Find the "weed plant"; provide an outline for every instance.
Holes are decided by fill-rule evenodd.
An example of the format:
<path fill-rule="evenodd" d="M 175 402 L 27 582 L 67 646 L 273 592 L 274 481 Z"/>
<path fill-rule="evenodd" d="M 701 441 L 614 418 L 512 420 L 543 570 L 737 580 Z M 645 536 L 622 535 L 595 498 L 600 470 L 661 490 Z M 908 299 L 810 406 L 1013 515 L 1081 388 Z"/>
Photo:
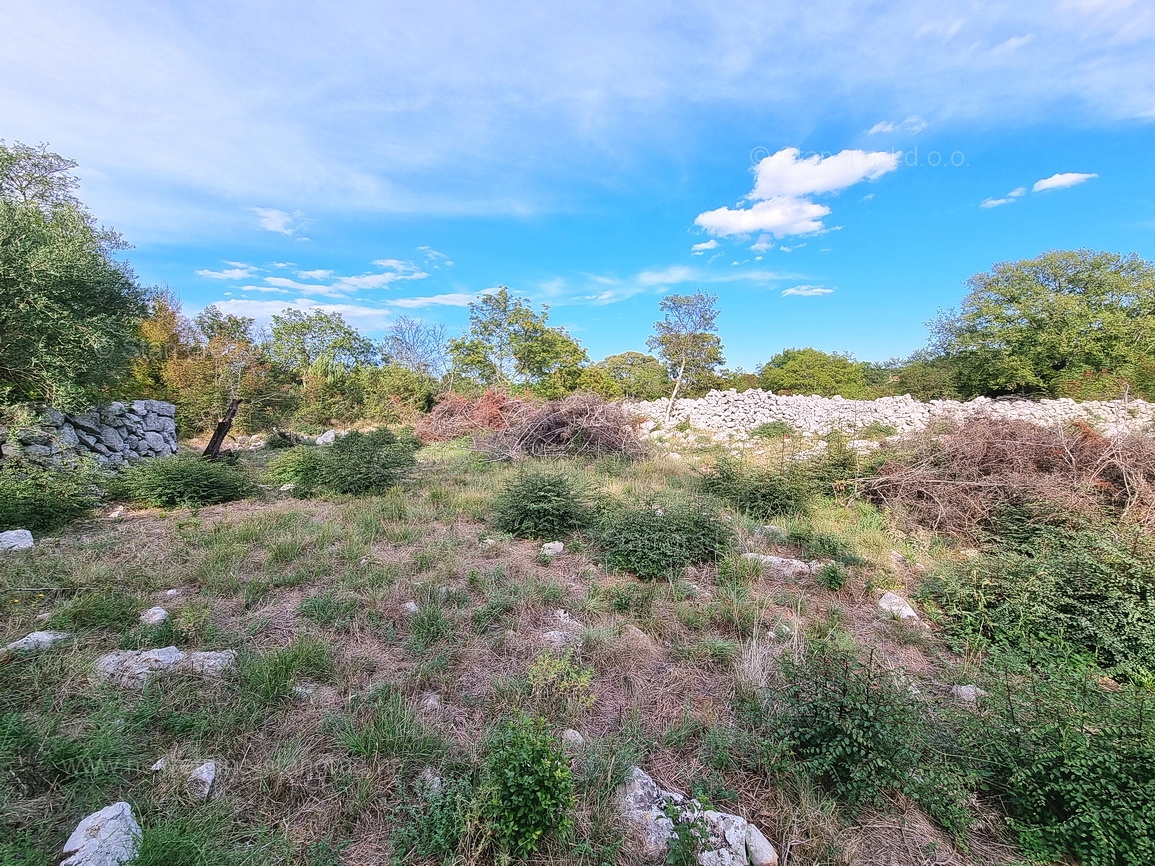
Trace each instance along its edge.
<path fill-rule="evenodd" d="M 300 446 L 284 451 L 269 462 L 266 477 L 275 484 L 295 484 L 294 493 L 299 496 L 311 496 L 317 493 L 355 495 L 382 494 L 402 481 L 416 464 L 415 454 L 421 445 L 410 437 L 399 437 L 386 427 L 369 432 L 351 431 L 328 446 Z"/>
<path fill-rule="evenodd" d="M 753 518 L 764 519 L 786 514 L 806 514 L 809 509 L 810 485 L 804 476 L 795 468 L 779 472 L 750 465 L 726 455 L 720 455 L 711 470 L 702 476 L 700 488 L 702 492 L 725 501 L 737 511 Z"/>
<path fill-rule="evenodd" d="M 49 468 L 19 459 L 5 459 L 0 462 L 0 531 L 15 529 L 26 529 L 36 534 L 55 531 L 87 513 L 99 503 L 101 475 L 94 465 L 84 461 L 74 468 Z"/>

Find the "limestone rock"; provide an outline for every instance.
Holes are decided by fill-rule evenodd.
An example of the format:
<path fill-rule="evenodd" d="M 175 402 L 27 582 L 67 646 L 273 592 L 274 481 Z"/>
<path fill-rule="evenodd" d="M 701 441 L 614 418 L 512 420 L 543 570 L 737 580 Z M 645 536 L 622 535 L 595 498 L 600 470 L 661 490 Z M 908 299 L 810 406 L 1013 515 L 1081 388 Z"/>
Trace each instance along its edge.
<path fill-rule="evenodd" d="M 140 616 L 140 623 L 147 625 L 161 625 L 169 619 L 169 615 L 168 611 L 161 607 L 155 606 L 143 612 Z"/>
<path fill-rule="evenodd" d="M 8 644 L 0 652 L 0 659 L 4 659 L 9 657 L 48 649 L 71 638 L 70 633 L 55 631 L 36 631 Z"/>
<path fill-rule="evenodd" d="M 207 799 L 210 793 L 217 774 L 217 767 L 215 761 L 209 760 L 197 767 L 189 774 L 188 785 L 190 792 L 199 799 Z"/>
<path fill-rule="evenodd" d="M 131 687 L 140 687 L 157 673 L 171 671 L 186 671 L 208 676 L 219 676 L 236 664 L 236 652 L 231 650 L 214 652 L 184 652 L 173 646 L 149 650 L 120 650 L 111 652 L 97 659 L 96 672 L 98 676 L 120 686 Z"/>
<path fill-rule="evenodd" d="M 580 635 L 576 632 L 564 630 L 549 630 L 542 633 L 542 637 L 545 642 L 556 648 L 565 648 L 575 646 L 580 643 L 581 639 Z"/>
<path fill-rule="evenodd" d="M 768 569 L 772 575 L 784 579 L 795 579 L 810 576 L 812 572 L 811 564 L 795 559 L 755 553 L 744 553 L 742 558 L 760 563 L 764 569 Z"/>
<path fill-rule="evenodd" d="M 30 531 L 23 529 L 18 529 L 0 532 L 0 551 L 11 551 L 29 549 L 34 546 L 34 540 Z"/>
<path fill-rule="evenodd" d="M 779 858 L 776 850 L 772 844 L 754 824 L 748 824 L 747 829 L 746 844 L 747 856 L 749 860 L 750 866 L 778 866 Z"/>
<path fill-rule="evenodd" d="M 168 763 L 167 758 L 162 756 L 150 768 L 150 772 L 162 772 L 167 769 Z"/>
<path fill-rule="evenodd" d="M 564 542 L 556 541 L 544 543 L 541 547 L 540 552 L 540 556 L 548 558 L 552 558 L 562 554 L 565 550 Z"/>
<path fill-rule="evenodd" d="M 957 700 L 963 703 L 976 704 L 979 698 L 987 696 L 988 692 L 975 685 L 969 684 L 967 685 L 954 685 L 951 689 L 952 696 Z"/>
<path fill-rule="evenodd" d="M 121 801 L 83 818 L 64 845 L 63 853 L 69 856 L 59 866 L 118 866 L 131 862 L 138 853 L 142 833 L 129 804 Z"/>
<path fill-rule="evenodd" d="M 888 591 L 876 602 L 880 610 L 904 620 L 909 619 L 919 620 L 918 614 L 906 599 L 893 592 Z"/>
<path fill-rule="evenodd" d="M 584 738 L 579 732 L 573 729 L 567 729 L 561 732 L 561 738 L 564 743 L 569 746 L 576 747 L 580 746 L 584 744 Z"/>
<path fill-rule="evenodd" d="M 664 813 L 667 800 L 666 793 L 641 768 L 635 768 L 619 790 L 621 811 L 627 825 L 627 830 L 632 850 L 644 861 L 664 861 L 674 824 Z"/>
<path fill-rule="evenodd" d="M 402 605 L 402 609 L 405 614 L 409 616 L 416 615 L 419 611 L 419 607 L 416 602 L 411 600 L 406 602 Z"/>
<path fill-rule="evenodd" d="M 420 708 L 430 712 L 439 712 L 442 708 L 442 702 L 439 694 L 435 692 L 428 692 L 422 696 L 419 702 Z"/>
<path fill-rule="evenodd" d="M 337 435 L 337 430 L 330 429 L 317 437 L 316 442 L 317 445 L 330 445 L 335 442 Z"/>
<path fill-rule="evenodd" d="M 418 776 L 415 782 L 415 786 L 419 792 L 426 793 L 433 793 L 440 792 L 443 787 L 443 781 L 434 768 L 426 766 Z"/>

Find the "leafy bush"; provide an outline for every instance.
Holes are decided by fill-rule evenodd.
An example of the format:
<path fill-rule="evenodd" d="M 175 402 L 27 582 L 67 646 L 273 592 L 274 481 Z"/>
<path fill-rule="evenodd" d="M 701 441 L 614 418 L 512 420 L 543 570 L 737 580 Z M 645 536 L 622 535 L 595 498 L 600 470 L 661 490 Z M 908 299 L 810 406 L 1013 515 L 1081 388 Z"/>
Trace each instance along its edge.
<path fill-rule="evenodd" d="M 796 758 L 798 770 L 813 778 L 855 813 L 868 806 L 883 804 L 886 793 L 903 793 L 916 801 L 944 827 L 954 830 L 965 828 L 968 818 L 960 799 L 960 786 L 929 737 L 934 728 L 917 701 L 891 671 L 859 657 L 857 651 L 832 641 L 814 641 L 800 658 L 784 657 L 779 668 L 784 683 L 770 695 L 760 724 Z"/>
<path fill-rule="evenodd" d="M 815 576 L 819 584 L 829 591 L 836 591 L 840 590 L 844 587 L 848 577 L 846 570 L 840 565 L 836 563 L 830 563 L 819 568 Z"/>
<path fill-rule="evenodd" d="M 85 514 L 100 501 L 99 474 L 93 465 L 83 463 L 72 469 L 51 469 L 18 459 L 6 459 L 0 462 L 0 531 L 15 529 L 26 529 L 34 533 L 52 531 Z"/>
<path fill-rule="evenodd" d="M 760 424 L 750 431 L 752 435 L 762 438 L 770 439 L 775 438 L 797 437 L 801 434 L 794 426 L 784 421 L 778 420 Z"/>
<path fill-rule="evenodd" d="M 1093 655 L 1109 673 L 1150 685 L 1155 684 L 1155 554 L 1144 541 L 1128 542 L 1107 530 L 1077 530 L 1017 523 L 1006 528 L 1017 543 L 1012 548 L 996 548 L 952 566 L 934 575 L 923 591 L 946 613 L 948 627 L 956 633 L 1019 648 L 1040 642 L 1062 642 Z"/>
<path fill-rule="evenodd" d="M 243 498 L 251 492 L 252 486 L 242 470 L 223 462 L 206 460 L 187 453 L 143 461 L 127 469 L 121 477 L 119 487 L 130 499 L 155 507 L 195 507 L 226 502 Z"/>
<path fill-rule="evenodd" d="M 621 505 L 602 514 L 593 531 L 593 539 L 602 548 L 605 564 L 612 568 L 630 571 L 643 578 L 651 579 L 670 576 L 689 565 L 715 561 L 728 550 L 733 532 L 719 509 L 711 500 L 652 500 L 639 506 Z"/>
<path fill-rule="evenodd" d="M 434 859 L 440 862 L 451 862 L 467 835 L 468 813 L 474 791 L 469 778 L 442 777 L 439 786 L 417 785 L 416 796 L 399 807 L 395 830 L 389 839 L 394 853 L 392 862 L 398 866 L 410 863 L 417 859 Z"/>
<path fill-rule="evenodd" d="M 525 857 L 536 850 L 543 836 L 554 827 L 563 831 L 570 825 L 569 813 L 573 800 L 573 778 L 568 759 L 549 731 L 544 720 L 520 715 L 498 724 L 490 734 L 482 770 L 481 816 L 497 844 L 499 852 Z"/>
<path fill-rule="evenodd" d="M 809 527 L 801 527 L 791 531 L 788 536 L 790 541 L 804 546 L 809 556 L 820 559 L 830 559 L 842 565 L 852 566 L 865 564 L 865 560 L 844 540 L 835 535 L 814 530 Z"/>
<path fill-rule="evenodd" d="M 985 683 L 991 692 L 984 700 L 985 714 L 964 714 L 959 737 L 959 759 L 978 772 L 986 790 L 1002 803 L 1025 851 L 1032 861 L 1055 862 L 1072 855 L 1085 866 L 1145 866 L 1155 861 L 1155 716 L 1151 711 L 1150 696 L 1126 686 L 1113 692 L 1101 687 L 1095 668 L 1079 670 L 1047 649 L 1043 659 L 1004 654 L 999 658 L 1000 675 Z"/>
<path fill-rule="evenodd" d="M 776 472 L 745 464 L 728 456 L 720 456 L 713 469 L 701 478 L 701 492 L 718 497 L 739 511 L 756 518 L 767 518 L 785 514 L 805 514 L 809 508 L 810 485 L 798 471 Z"/>
<path fill-rule="evenodd" d="M 507 486 L 494 503 L 495 523 L 499 530 L 521 538 L 558 538 L 579 529 L 587 520 L 588 510 L 582 491 L 563 473 L 552 471 L 531 471 L 523 474 Z"/>
<path fill-rule="evenodd" d="M 352 431 L 340 437 L 330 446 L 299 446 L 285 451 L 270 461 L 266 476 L 275 483 L 296 485 L 295 493 L 300 496 L 309 496 L 319 492 L 351 495 L 380 494 L 399 483 L 416 464 L 415 454 L 420 446 L 412 437 L 399 437 L 386 427 L 367 433 Z"/>

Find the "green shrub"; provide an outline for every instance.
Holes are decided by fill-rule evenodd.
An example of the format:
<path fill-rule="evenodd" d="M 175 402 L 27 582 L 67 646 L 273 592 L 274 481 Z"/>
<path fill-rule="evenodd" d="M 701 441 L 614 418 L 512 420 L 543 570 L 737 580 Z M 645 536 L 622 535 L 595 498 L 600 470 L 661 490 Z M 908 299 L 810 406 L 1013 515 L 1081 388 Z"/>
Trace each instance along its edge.
<path fill-rule="evenodd" d="M 352 431 L 338 438 L 330 446 L 298 446 L 283 452 L 270 461 L 267 474 L 270 481 L 281 484 L 292 483 L 298 496 L 309 496 L 319 493 L 354 495 L 380 494 L 399 483 L 416 464 L 415 454 L 421 445 L 412 437 L 399 437 L 386 427 L 367 433 Z"/>
<path fill-rule="evenodd" d="M 89 511 L 100 502 L 99 473 L 90 463 L 82 463 L 75 468 L 51 469 L 18 459 L 0 459 L 0 531 L 15 529 L 26 529 L 36 534 L 56 530 Z"/>
<path fill-rule="evenodd" d="M 750 431 L 752 435 L 762 438 L 770 439 L 777 438 L 797 437 L 801 434 L 794 426 L 784 421 L 779 420 L 764 423 L 757 426 Z"/>
<path fill-rule="evenodd" d="M 806 514 L 809 508 L 810 485 L 798 471 L 776 472 L 748 465 L 728 456 L 720 456 L 713 469 L 702 477 L 700 486 L 703 493 L 715 496 L 731 505 L 734 509 L 755 518 L 768 518 L 785 514 Z"/>
<path fill-rule="evenodd" d="M 833 591 L 841 590 L 845 586 L 848 576 L 846 570 L 840 565 L 836 563 L 830 563 L 819 568 L 815 576 L 819 584 L 828 590 Z"/>
<path fill-rule="evenodd" d="M 501 853 L 522 857 L 534 852 L 545 834 L 552 829 L 563 831 L 570 825 L 574 781 L 568 758 L 550 733 L 544 720 L 518 715 L 497 725 L 489 735 L 481 776 L 481 817 Z"/>
<path fill-rule="evenodd" d="M 582 527 L 587 520 L 588 511 L 583 492 L 564 474 L 554 471 L 530 471 L 522 474 L 507 486 L 494 502 L 495 524 L 499 530 L 520 538 L 546 538 L 555 539 L 569 534 Z"/>
<path fill-rule="evenodd" d="M 1127 541 L 1108 529 L 1072 530 L 1059 527 L 1018 524 L 1007 528 L 1016 542 L 1014 549 L 995 548 L 937 572 L 924 587 L 924 595 L 934 600 L 946 615 L 948 628 L 956 634 L 1021 648 L 1042 642 L 1062 642 L 1094 656 L 1110 674 L 1155 686 L 1155 553 L 1144 540 Z"/>
<path fill-rule="evenodd" d="M 814 530 L 809 527 L 801 527 L 790 531 L 789 536 L 790 541 L 804 546 L 809 556 L 820 559 L 830 559 L 842 565 L 848 566 L 863 565 L 866 561 L 854 551 L 853 547 L 844 540 L 835 535 Z"/>
<path fill-rule="evenodd" d="M 403 866 L 416 860 L 434 860 L 444 863 L 451 862 L 467 836 L 469 808 L 474 794 L 473 785 L 468 778 L 443 777 L 439 786 L 421 785 L 416 786 L 415 796 L 399 807 L 390 841 L 395 866 Z"/>
<path fill-rule="evenodd" d="M 620 505 L 603 513 L 593 529 L 593 538 L 602 550 L 605 564 L 611 568 L 630 571 L 645 579 L 674 576 L 677 572 L 689 565 L 715 561 L 728 551 L 732 538 L 732 528 L 712 500 L 697 500 L 653 500 L 638 506 Z"/>
<path fill-rule="evenodd" d="M 127 496 L 134 501 L 161 508 L 188 507 L 192 508 L 237 500 L 250 494 L 252 486 L 241 469 L 221 461 L 206 460 L 189 453 L 141 461 L 125 470 L 121 477 L 120 487 Z"/>
<path fill-rule="evenodd" d="M 770 694 L 759 724 L 795 758 L 799 770 L 814 779 L 855 814 L 865 807 L 882 805 L 887 794 L 902 793 L 919 803 L 937 821 L 949 830 L 963 830 L 969 819 L 962 805 L 963 789 L 931 739 L 934 728 L 921 706 L 889 669 L 861 658 L 856 651 L 835 640 L 813 641 L 801 657 L 784 657 L 779 667 L 784 683 Z"/>
<path fill-rule="evenodd" d="M 991 691 L 983 700 L 984 714 L 963 713 L 958 748 L 959 759 L 977 771 L 986 791 L 1003 806 L 1023 848 L 1033 862 L 1065 861 L 1072 856 L 1085 866 L 1145 866 L 1155 861 L 1155 720 L 1149 693 L 1127 686 L 1112 692 L 1101 687 L 1096 668 L 1078 669 L 1049 648 L 1032 659 L 1003 653 L 998 660 L 999 673 L 983 684 Z"/>

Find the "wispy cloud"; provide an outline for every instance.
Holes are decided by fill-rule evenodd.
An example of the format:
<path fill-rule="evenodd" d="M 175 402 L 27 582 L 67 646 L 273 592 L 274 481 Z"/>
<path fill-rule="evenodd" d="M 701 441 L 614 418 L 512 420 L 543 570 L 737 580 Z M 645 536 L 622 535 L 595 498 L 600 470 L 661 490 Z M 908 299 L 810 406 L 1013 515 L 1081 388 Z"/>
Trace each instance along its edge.
<path fill-rule="evenodd" d="M 800 285 L 784 289 L 781 293 L 783 297 L 792 296 L 811 297 L 820 296 L 832 293 L 833 289 L 826 287 L 810 285 Z"/>
<path fill-rule="evenodd" d="M 898 168 L 900 156 L 897 152 L 846 150 L 827 156 L 816 154 L 803 157 L 799 149 L 791 147 L 783 149 L 760 160 L 754 168 L 755 180 L 754 189 L 744 198 L 755 203 L 749 207 L 724 207 L 699 214 L 694 223 L 715 236 L 745 236 L 762 233 L 754 249 L 760 253 L 769 247 L 770 239 L 817 233 L 825 229 L 822 219 L 831 213 L 830 207 L 810 200 L 812 196 L 835 193 L 861 182 L 875 180 Z"/>
<path fill-rule="evenodd" d="M 980 207 L 986 209 L 997 207 L 1013 203 L 1017 199 L 1023 196 L 1027 191 L 1025 187 L 1017 187 L 1009 192 L 1003 198 L 989 197 L 980 203 Z"/>
<path fill-rule="evenodd" d="M 916 135 L 925 130 L 928 126 L 927 122 L 917 115 L 911 115 L 901 121 L 879 121 L 866 132 L 870 135 L 903 133 L 905 134 Z"/>
<path fill-rule="evenodd" d="M 383 301 L 386 305 L 407 308 L 423 308 L 433 306 L 440 306 L 463 307 L 476 300 L 481 293 L 446 293 L 431 296 L 394 299 Z"/>
<path fill-rule="evenodd" d="M 1038 181 L 1032 187 L 1032 192 L 1041 192 L 1051 190 L 1068 188 L 1098 177 L 1098 173 L 1082 173 L 1068 172 L 1066 173 L 1059 173 Z"/>
<path fill-rule="evenodd" d="M 691 248 L 692 255 L 703 255 L 705 251 L 712 250 L 718 247 L 719 243 L 716 239 L 711 239 L 704 242 L 693 244 Z"/>
<path fill-rule="evenodd" d="M 256 270 L 251 266 L 238 263 L 226 262 L 226 264 L 234 265 L 231 268 L 216 271 L 208 269 L 197 270 L 196 274 L 201 277 L 209 279 L 224 280 L 241 280 L 249 278 L 256 274 Z"/>
<path fill-rule="evenodd" d="M 286 235 L 291 237 L 295 235 L 297 230 L 291 224 L 296 218 L 292 215 L 279 209 L 271 208 L 254 207 L 249 209 L 257 215 L 259 227 L 265 230 Z"/>

